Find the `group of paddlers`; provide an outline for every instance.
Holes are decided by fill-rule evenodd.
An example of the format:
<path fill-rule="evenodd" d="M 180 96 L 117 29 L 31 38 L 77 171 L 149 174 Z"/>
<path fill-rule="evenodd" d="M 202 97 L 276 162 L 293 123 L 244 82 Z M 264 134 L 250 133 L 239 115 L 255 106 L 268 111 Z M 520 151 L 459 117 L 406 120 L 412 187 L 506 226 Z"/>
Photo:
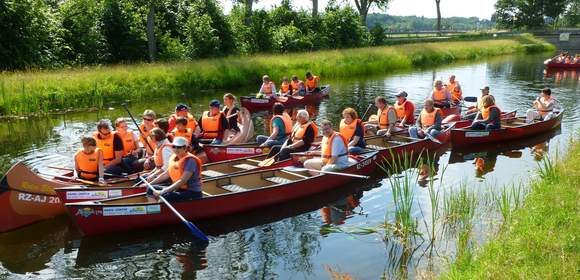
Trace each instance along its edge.
<path fill-rule="evenodd" d="M 97 125 L 97 131 L 90 137 L 82 137 L 83 148 L 75 154 L 75 175 L 82 179 L 103 181 L 105 177 L 145 171 L 147 180 L 153 184 L 164 185 L 152 194 L 163 195 L 168 201 L 201 197 L 201 170 L 204 157 L 201 145 L 226 143 L 240 133 L 239 121 L 241 110 L 235 106 L 235 95 L 225 94 L 223 108 L 218 100 L 211 101 L 208 108 L 197 121 L 186 104 L 178 104 L 169 119 L 157 118 L 153 110 L 145 110 L 142 116 L 143 122 L 138 128 L 138 134 L 129 130 L 125 118 L 115 120 L 115 131 L 111 131 L 108 121 L 102 120 Z M 289 159 L 292 153 L 305 152 L 314 157 L 304 162 L 305 168 L 327 171 L 335 171 L 347 167 L 353 160 L 347 156 L 363 152 L 366 147 L 365 136 L 374 135 L 390 136 L 407 128 L 412 138 L 437 137 L 442 129 L 443 116 L 440 107 L 454 106 L 462 100 L 461 87 L 452 74 L 446 86 L 439 80 L 435 81 L 431 97 L 425 100 L 423 108 L 416 119 L 415 106 L 404 90 L 396 94 L 397 101 L 391 106 L 384 96 L 375 97 L 374 104 L 378 110 L 364 122 L 353 107 L 342 110 L 342 118 L 336 132 L 330 120 L 322 120 L 318 127 L 307 110 L 298 110 L 292 118 L 284 104 L 278 103 L 273 104 L 271 119 L 266 122 L 270 134 L 257 136 L 256 141 L 260 146 L 270 148 L 268 158 L 278 161 Z M 501 111 L 495 104 L 495 100 L 487 86 L 482 89 L 476 105 L 466 113 L 473 118 L 472 129 L 496 129 L 501 127 Z M 535 108 L 527 111 L 527 121 L 551 118 L 554 104 L 550 89 L 546 88 L 534 102 Z M 320 141 L 320 150 L 311 151 L 312 143 Z M 317 138 L 320 130 L 323 138 Z M 264 83 L 270 82 L 265 78 Z"/>
<path fill-rule="evenodd" d="M 305 76 L 305 81 L 299 80 L 297 76 L 293 75 L 290 80 L 286 77 L 283 77 L 281 82 L 279 91 L 276 90 L 276 85 L 267 74 L 262 77 L 262 84 L 256 96 L 258 98 L 274 98 L 277 96 L 304 96 L 310 94 L 316 93 L 320 91 L 320 77 L 307 72 Z"/>
<path fill-rule="evenodd" d="M 561 52 L 560 54 L 552 59 L 553 62 L 564 64 L 580 64 L 580 54 L 576 54 L 575 56 L 571 56 L 571 55 L 567 53 Z"/>

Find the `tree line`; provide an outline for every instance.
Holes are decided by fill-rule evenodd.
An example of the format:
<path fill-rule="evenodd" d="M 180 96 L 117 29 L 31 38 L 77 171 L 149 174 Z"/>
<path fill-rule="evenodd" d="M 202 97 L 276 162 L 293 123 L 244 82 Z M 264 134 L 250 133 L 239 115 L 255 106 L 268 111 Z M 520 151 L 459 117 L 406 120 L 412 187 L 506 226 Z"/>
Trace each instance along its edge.
<path fill-rule="evenodd" d="M 437 18 L 430 18 L 414 16 L 396 16 L 384 14 L 374 13 L 367 16 L 367 27 L 372 28 L 378 25 L 382 25 L 384 29 L 390 32 L 428 31 L 433 31 L 437 30 Z M 495 22 L 485 19 L 480 19 L 476 17 L 448 17 L 441 20 L 441 30 L 448 31 L 461 31 L 484 30 L 495 28 Z"/>
<path fill-rule="evenodd" d="M 559 27 L 580 27 L 580 0 L 498 0 L 495 5 L 496 12 L 492 16 L 492 20 L 497 22 L 498 27 L 514 29 L 530 29 L 550 27 L 558 28 Z"/>

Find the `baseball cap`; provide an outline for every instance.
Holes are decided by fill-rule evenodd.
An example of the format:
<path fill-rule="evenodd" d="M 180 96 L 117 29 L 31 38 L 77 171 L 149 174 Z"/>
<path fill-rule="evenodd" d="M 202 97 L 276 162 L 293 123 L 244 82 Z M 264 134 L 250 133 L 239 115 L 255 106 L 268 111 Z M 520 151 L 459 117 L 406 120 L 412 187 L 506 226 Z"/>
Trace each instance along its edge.
<path fill-rule="evenodd" d="M 483 91 L 484 90 L 489 91 L 490 89 L 490 87 L 488 86 L 486 86 L 480 89 Z"/>
<path fill-rule="evenodd" d="M 394 95 L 397 97 L 405 97 L 405 98 L 409 95 L 405 92 L 407 91 L 399 91 L 398 94 Z"/>
<path fill-rule="evenodd" d="M 173 140 L 172 145 L 175 146 L 180 147 L 187 146 L 188 144 L 188 140 L 186 138 L 182 137 L 175 137 Z"/>
<path fill-rule="evenodd" d="M 175 110 L 176 112 L 180 111 L 189 110 L 189 108 L 186 104 L 182 103 L 180 103 L 176 105 Z"/>
<path fill-rule="evenodd" d="M 218 100 L 212 100 L 209 105 L 211 107 L 217 107 L 219 108 L 221 104 L 220 103 Z"/>

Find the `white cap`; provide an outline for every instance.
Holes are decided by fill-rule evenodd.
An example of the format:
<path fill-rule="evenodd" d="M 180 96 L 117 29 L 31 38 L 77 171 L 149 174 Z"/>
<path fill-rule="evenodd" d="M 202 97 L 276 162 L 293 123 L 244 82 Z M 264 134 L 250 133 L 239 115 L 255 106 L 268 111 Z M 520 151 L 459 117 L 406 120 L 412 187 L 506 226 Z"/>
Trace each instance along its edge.
<path fill-rule="evenodd" d="M 188 140 L 186 138 L 182 137 L 175 137 L 172 142 L 173 146 L 179 146 L 177 147 L 186 146 L 188 145 Z"/>

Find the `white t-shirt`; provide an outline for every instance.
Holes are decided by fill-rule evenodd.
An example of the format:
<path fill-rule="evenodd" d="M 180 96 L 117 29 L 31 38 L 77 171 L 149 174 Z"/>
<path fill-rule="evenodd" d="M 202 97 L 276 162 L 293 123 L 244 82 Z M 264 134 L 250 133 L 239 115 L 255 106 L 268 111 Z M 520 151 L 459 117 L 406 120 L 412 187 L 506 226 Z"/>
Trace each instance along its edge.
<path fill-rule="evenodd" d="M 332 143 L 331 154 L 331 156 L 334 156 L 343 155 L 338 157 L 334 164 L 338 166 L 346 166 L 349 164 L 348 159 L 348 152 L 346 149 L 342 140 L 339 136 L 335 136 Z"/>
<path fill-rule="evenodd" d="M 162 154 L 163 162 L 162 170 L 167 171 L 170 159 L 170 158 L 174 153 L 173 148 L 172 150 L 171 146 L 166 146 L 161 150 Z M 167 144 L 171 144 L 168 139 L 166 139 L 161 143 L 159 145 Z M 158 150 L 156 148 L 156 150 L 154 154 L 154 158 L 157 154 Z"/>

